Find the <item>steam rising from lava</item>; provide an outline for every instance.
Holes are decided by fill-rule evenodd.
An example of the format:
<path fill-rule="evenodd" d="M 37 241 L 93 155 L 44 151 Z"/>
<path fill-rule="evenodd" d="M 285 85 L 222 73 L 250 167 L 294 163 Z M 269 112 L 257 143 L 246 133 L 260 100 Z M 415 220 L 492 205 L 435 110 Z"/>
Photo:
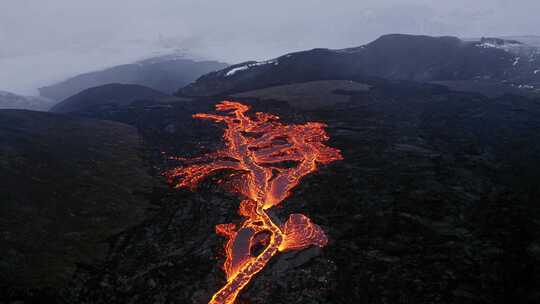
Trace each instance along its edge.
<path fill-rule="evenodd" d="M 286 223 L 280 227 L 267 215 L 266 210 L 282 202 L 305 175 L 315 171 L 318 164 L 325 164 L 342 159 L 340 151 L 323 144 L 329 139 L 322 123 L 309 122 L 301 125 L 287 125 L 279 122 L 279 117 L 266 113 L 256 112 L 253 118 L 247 115 L 249 107 L 241 103 L 230 101 L 223 101 L 216 105 L 216 109 L 227 113 L 223 115 L 207 114 L 194 114 L 194 118 L 206 119 L 226 124 L 224 135 L 225 149 L 193 159 L 183 159 L 185 166 L 174 168 L 165 173 L 169 181 L 177 187 L 186 187 L 194 189 L 200 181 L 213 172 L 226 169 L 238 171 L 242 174 L 234 182 L 234 188 L 247 198 L 240 203 L 239 212 L 245 219 L 239 224 L 221 224 L 216 226 L 216 232 L 226 237 L 224 269 L 227 277 L 227 282 L 224 287 L 214 294 L 210 302 L 214 304 L 232 304 L 241 290 L 249 283 L 253 276 L 263 269 L 270 259 L 280 251 L 299 250 L 312 246 L 324 247 L 327 243 L 327 237 L 321 228 L 303 214 L 291 214 Z"/>

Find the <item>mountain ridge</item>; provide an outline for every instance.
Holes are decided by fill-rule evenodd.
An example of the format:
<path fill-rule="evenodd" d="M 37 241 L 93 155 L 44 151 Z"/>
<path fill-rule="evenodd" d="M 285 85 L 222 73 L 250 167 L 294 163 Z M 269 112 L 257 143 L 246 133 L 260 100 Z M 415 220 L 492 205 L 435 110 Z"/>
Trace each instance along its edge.
<path fill-rule="evenodd" d="M 199 76 L 214 70 L 220 70 L 228 65 L 217 61 L 198 61 L 187 59 L 182 56 L 168 55 L 163 56 L 153 57 L 132 63 L 115 66 L 101 70 L 80 74 L 55 84 L 39 88 L 40 95 L 46 97 L 59 101 L 63 100 L 83 90 L 109 83 L 137 84 L 142 85 L 161 91 L 168 93 L 172 93 L 181 87 L 193 81 Z"/>
<path fill-rule="evenodd" d="M 318 80 L 343 79 L 364 81 L 373 78 L 427 82 L 434 81 L 457 81 L 461 80 L 490 81 L 494 80 L 504 85 L 526 86 L 525 89 L 540 90 L 540 49 L 533 47 L 525 49 L 521 43 L 518 47 L 511 41 L 494 44 L 492 40 L 465 41 L 449 36 L 435 37 L 420 35 L 388 34 L 362 46 L 335 50 L 318 48 L 284 55 L 274 59 L 258 62 L 248 62 L 232 65 L 222 70 L 205 74 L 176 93 L 180 96 L 208 96 L 234 93 L 297 82 Z"/>

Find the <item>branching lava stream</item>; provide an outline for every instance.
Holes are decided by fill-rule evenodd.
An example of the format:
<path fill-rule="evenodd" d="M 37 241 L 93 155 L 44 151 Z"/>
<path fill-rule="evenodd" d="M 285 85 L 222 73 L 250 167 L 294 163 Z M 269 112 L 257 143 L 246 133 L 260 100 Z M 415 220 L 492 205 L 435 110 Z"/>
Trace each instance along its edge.
<path fill-rule="evenodd" d="M 312 122 L 299 125 L 287 125 L 279 122 L 279 117 L 265 113 L 256 112 L 253 118 L 247 115 L 249 107 L 241 103 L 230 101 L 223 101 L 216 105 L 216 110 L 226 112 L 224 115 L 206 114 L 194 114 L 193 118 L 206 119 L 226 124 L 223 138 L 226 144 L 222 150 L 192 159 L 177 158 L 186 165 L 169 170 L 165 174 L 169 181 L 178 188 L 183 187 L 194 189 L 200 181 L 213 172 L 227 169 L 241 172 L 233 181 L 234 189 L 242 194 L 245 198 L 240 204 L 238 213 L 245 218 L 241 224 L 221 224 L 216 226 L 216 232 L 226 237 L 224 270 L 227 278 L 225 286 L 215 293 L 209 303 L 215 304 L 233 304 L 238 294 L 250 281 L 278 252 L 303 249 L 313 245 L 321 247 L 327 245 L 327 237 L 321 228 L 303 214 L 292 214 L 283 226 L 279 227 L 265 211 L 277 205 L 290 195 L 291 190 L 299 183 L 302 177 L 316 170 L 318 164 L 326 164 L 342 158 L 339 150 L 327 146 L 323 143 L 328 140 L 324 124 Z"/>

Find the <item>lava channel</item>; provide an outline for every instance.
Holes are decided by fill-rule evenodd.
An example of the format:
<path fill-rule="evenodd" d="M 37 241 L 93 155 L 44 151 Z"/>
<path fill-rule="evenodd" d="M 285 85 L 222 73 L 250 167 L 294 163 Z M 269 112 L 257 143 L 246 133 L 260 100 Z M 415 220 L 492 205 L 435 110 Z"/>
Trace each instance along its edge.
<path fill-rule="evenodd" d="M 325 164 L 342 159 L 340 151 L 324 144 L 329 138 L 325 131 L 326 124 L 314 122 L 290 125 L 279 122 L 279 117 L 271 114 L 258 112 L 251 116 L 248 116 L 249 106 L 233 101 L 222 101 L 216 105 L 216 110 L 226 114 L 194 114 L 194 118 L 205 119 L 225 124 L 224 134 L 225 148 L 194 159 L 176 158 L 183 161 L 185 165 L 168 170 L 164 174 L 170 183 L 177 188 L 186 187 L 194 190 L 198 183 L 215 171 L 227 169 L 240 172 L 238 177 L 234 179 L 232 188 L 244 196 L 239 207 L 239 213 L 244 219 L 240 224 L 218 224 L 215 231 L 227 238 L 225 249 L 226 258 L 223 267 L 228 282 L 215 293 L 209 303 L 214 304 L 233 304 L 239 293 L 251 280 L 278 252 L 303 249 L 312 246 L 324 247 L 328 241 L 324 231 L 303 214 L 291 214 L 285 224 L 280 226 L 273 222 L 266 211 L 279 204 L 290 195 L 293 188 L 298 185 L 302 177 L 317 170 L 317 164 Z"/>

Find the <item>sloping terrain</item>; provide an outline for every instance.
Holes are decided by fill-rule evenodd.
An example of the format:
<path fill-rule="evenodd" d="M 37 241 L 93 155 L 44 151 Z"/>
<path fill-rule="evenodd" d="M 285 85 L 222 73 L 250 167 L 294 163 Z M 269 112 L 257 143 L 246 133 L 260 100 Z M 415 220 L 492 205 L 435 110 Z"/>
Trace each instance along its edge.
<path fill-rule="evenodd" d="M 214 61 L 196 61 L 170 56 L 164 56 L 149 59 L 131 64 L 127 64 L 113 67 L 104 70 L 82 74 L 71 78 L 56 84 L 45 87 L 39 89 L 40 95 L 54 100 L 61 101 L 86 89 L 111 83 L 134 84 L 145 86 L 170 94 L 182 87 L 195 80 L 202 75 L 217 70 L 225 68 L 227 65 L 223 63 Z"/>
<path fill-rule="evenodd" d="M 337 100 L 319 101 L 308 110 L 303 107 L 318 91 L 312 86 L 303 99 L 300 93 L 309 83 L 287 88 L 292 92 L 289 103 L 284 90 L 279 90 L 279 99 L 235 97 L 260 111 L 275 113 L 288 123 L 314 121 L 326 122 L 331 139 L 329 144 L 342 150 L 345 160 L 324 167 L 303 181 L 281 208 L 272 211 L 274 217 L 283 220 L 290 213 L 303 212 L 324 228 L 330 239 L 329 245 L 321 250 L 311 249 L 279 256 L 256 277 L 238 299 L 252 303 L 349 303 L 354 302 L 377 303 L 535 303 L 540 299 L 538 293 L 540 258 L 540 209 L 536 203 L 540 198 L 540 100 L 508 95 L 493 100 L 478 94 L 454 92 L 442 86 L 380 80 L 371 84 L 370 90 L 342 90 Z M 215 234 L 213 225 L 240 220 L 236 210 L 240 199 L 207 180 L 195 192 L 168 189 L 158 194 L 160 207 L 155 216 L 136 228 L 117 235 L 106 261 L 89 268 L 80 268 L 65 296 L 72 302 L 107 303 L 140 303 L 157 302 L 206 303 L 211 295 L 223 284 L 224 276 L 218 266 L 222 261 L 223 239 Z M 193 113 L 211 111 L 214 104 L 227 96 L 216 98 L 201 98 L 180 103 L 153 103 L 154 107 L 137 104 L 114 113 L 106 113 L 107 118 L 135 125 L 155 152 L 154 158 L 163 170 L 173 165 L 159 154 L 192 157 L 214 150 L 221 145 L 219 126 L 190 118 Z M 335 82 L 319 83 L 320 94 L 325 95 Z"/>
<path fill-rule="evenodd" d="M 54 301 L 58 294 L 47 290 L 57 291 L 66 286 L 78 265 L 90 264 L 107 256 L 108 238 L 141 222 L 149 213 L 150 202 L 147 197 L 156 183 L 148 173 L 149 166 L 144 156 L 146 152 L 136 129 L 120 123 L 77 118 L 48 113 L 18 110 L 0 110 L 0 202 L 0 301 L 19 298 L 40 303 Z"/>
<path fill-rule="evenodd" d="M 506 95 L 518 95 L 533 98 L 540 98 L 540 89 L 531 88 L 527 86 L 510 84 L 491 80 L 451 80 L 449 81 L 434 81 L 429 83 L 431 83 L 445 86 L 452 90 L 464 92 L 475 92 L 491 98 L 500 97 Z"/>
<path fill-rule="evenodd" d="M 189 96 L 208 96 L 233 93 L 292 83 L 319 80 L 339 79 L 364 81 L 372 77 L 398 80 L 405 80 L 425 82 L 439 81 L 473 80 L 480 81 L 496 81 L 504 85 L 520 86 L 526 90 L 535 90 L 540 88 L 540 49 L 517 42 L 491 38 L 474 41 L 463 41 L 453 37 L 435 37 L 394 34 L 383 36 L 364 46 L 339 50 L 317 49 L 289 54 L 267 61 L 241 63 L 203 76 L 193 83 L 180 90 L 177 94 Z"/>
<path fill-rule="evenodd" d="M 128 106 L 135 101 L 140 100 L 148 100 L 171 97 L 166 94 L 140 85 L 131 85 L 114 83 L 96 87 L 85 90 L 66 99 L 54 106 L 50 111 L 60 113 L 68 113 L 72 112 L 83 113 L 86 111 L 98 111 L 113 110 L 118 107 L 123 107 Z"/>
<path fill-rule="evenodd" d="M 274 100 L 285 101 L 296 108 L 303 109 L 313 109 L 322 106 L 329 106 L 336 103 L 344 102 L 349 100 L 349 94 L 352 92 L 360 92 L 369 90 L 370 86 L 358 82 L 346 80 L 328 80 L 326 81 L 314 81 L 302 83 L 270 87 L 262 89 L 239 93 L 232 96 L 235 98 L 255 98 L 267 100 Z"/>

